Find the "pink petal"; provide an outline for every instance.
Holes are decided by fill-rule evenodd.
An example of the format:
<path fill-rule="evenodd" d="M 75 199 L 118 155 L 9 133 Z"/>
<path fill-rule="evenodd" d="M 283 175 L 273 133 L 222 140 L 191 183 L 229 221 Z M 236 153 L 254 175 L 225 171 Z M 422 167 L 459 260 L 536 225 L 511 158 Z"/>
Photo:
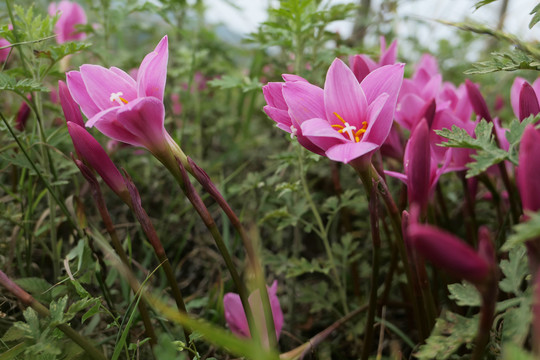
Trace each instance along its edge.
<path fill-rule="evenodd" d="M 397 109 L 395 115 L 396 120 L 400 125 L 409 130 L 413 130 L 422 117 L 422 111 L 426 103 L 426 101 L 417 95 L 411 93 L 405 95 L 400 101 L 397 106 Z"/>
<path fill-rule="evenodd" d="M 223 302 L 225 317 L 227 324 L 233 333 L 241 337 L 250 337 L 249 327 L 245 313 L 240 298 L 238 294 L 231 293 L 227 293 L 224 297 Z"/>
<path fill-rule="evenodd" d="M 325 119 L 316 118 L 305 121 L 301 125 L 301 129 L 303 136 L 307 137 L 312 142 L 317 146 L 326 151 L 327 150 L 335 145 L 349 141 L 341 134 L 333 128 L 331 126 Z"/>
<path fill-rule="evenodd" d="M 407 182 L 407 176 L 404 174 L 398 172 L 392 171 L 384 170 L 384 173 L 389 176 L 392 177 L 393 177 L 401 181 L 406 184 Z"/>
<path fill-rule="evenodd" d="M 510 98 L 511 96 L 511 105 L 513 110 L 516 117 L 519 118 L 519 102 L 520 94 L 522 86 L 526 81 L 525 79 L 520 77 L 516 77 L 514 80 L 513 85 L 512 83 Z"/>
<path fill-rule="evenodd" d="M 168 37 L 164 36 L 153 52 L 149 53 L 143 60 L 139 68 L 137 79 L 138 87 L 137 91 L 139 97 L 153 96 L 162 101 L 163 101 L 163 97 L 167 74 L 168 52 Z"/>
<path fill-rule="evenodd" d="M 282 82 L 271 82 L 266 85 L 262 87 L 263 95 L 266 101 L 269 106 L 283 110 L 287 110 L 288 108 L 283 96 L 282 91 L 284 83 Z"/>
<path fill-rule="evenodd" d="M 519 166 L 517 170 L 517 184 L 520 194 L 524 210 L 536 212 L 540 209 L 540 178 L 539 174 L 540 164 L 540 133 L 535 129 L 533 125 L 527 125 L 522 138 L 519 151 Z"/>
<path fill-rule="evenodd" d="M 116 101 L 111 101 L 111 94 L 116 93 L 122 93 L 120 96 L 129 102 L 135 99 L 137 95 L 135 88 L 131 86 L 130 82 L 126 81 L 123 76 L 119 75 L 115 72 L 100 66 L 96 65 L 85 64 L 80 67 L 80 72 L 89 95 L 101 111 L 119 105 Z"/>
<path fill-rule="evenodd" d="M 264 112 L 273 120 L 279 125 L 283 125 L 285 127 L 289 129 L 285 131 L 291 132 L 290 127 L 292 124 L 292 122 L 288 112 L 285 110 L 283 110 L 267 105 L 263 107 Z"/>
<path fill-rule="evenodd" d="M 382 144 L 388 135 L 392 126 L 395 108 L 398 95 L 402 84 L 404 68 L 404 64 L 396 64 L 381 67 L 373 71 L 364 79 L 360 85 L 366 97 L 368 104 L 373 102 L 383 93 L 387 93 L 389 96 L 376 120 L 377 124 L 376 134 L 373 135 L 376 140 Z"/>
<path fill-rule="evenodd" d="M 108 137 L 135 146 L 143 146 L 138 139 L 121 124 L 117 121 L 117 114 L 121 106 L 104 110 L 97 114 L 86 123 L 86 127 L 90 127 L 94 126 L 102 133 Z"/>
<path fill-rule="evenodd" d="M 374 69 L 378 66 L 373 60 L 368 57 L 364 55 L 355 55 L 350 57 L 349 64 L 350 62 L 350 67 L 356 78 L 359 83 Z"/>
<path fill-rule="evenodd" d="M 397 54 L 397 44 L 398 46 L 397 40 L 394 40 L 391 44 L 387 49 L 383 51 L 383 44 L 381 41 L 381 56 L 379 60 L 379 65 L 383 66 L 386 65 L 391 65 L 395 63 L 396 62 Z"/>
<path fill-rule="evenodd" d="M 382 93 L 369 105 L 367 110 L 368 114 L 367 118 L 368 126 L 364 134 L 363 141 L 372 142 L 377 144 L 382 145 L 388 136 L 390 131 L 383 127 L 379 125 L 378 118 L 385 105 L 388 100 L 389 96 L 387 93 Z"/>
<path fill-rule="evenodd" d="M 326 119 L 332 124 L 344 125 L 338 117 L 338 115 L 346 122 L 358 129 L 362 128 L 362 122 L 366 120 L 366 114 L 368 103 L 364 94 L 353 72 L 339 59 L 335 59 L 329 69 L 326 78 L 324 89 L 324 103 L 326 114 Z"/>
<path fill-rule="evenodd" d="M 84 81 L 80 72 L 76 71 L 71 71 L 66 74 L 66 82 L 72 97 L 78 103 L 81 108 L 81 110 L 84 114 L 89 119 L 101 111 L 101 109 L 97 106 L 88 93 Z"/>
<path fill-rule="evenodd" d="M 469 79 L 466 79 L 466 87 L 469 98 L 474 110 L 477 115 L 489 122 L 491 122 L 492 118 L 488 109 L 486 102 L 479 89 L 477 84 L 472 83 Z"/>
<path fill-rule="evenodd" d="M 165 111 L 163 102 L 154 97 L 140 98 L 127 105 L 120 108 L 117 113 L 117 120 L 125 129 L 131 133 L 134 141 L 140 143 L 151 151 L 155 149 L 160 149 L 166 146 L 166 142 L 164 124 Z"/>
<path fill-rule="evenodd" d="M 540 107 L 538 101 L 537 96 L 532 86 L 525 82 L 521 85 L 521 90 L 519 96 L 519 120 L 521 121 L 531 115 L 537 115 L 540 111 Z"/>
<path fill-rule="evenodd" d="M 284 81 L 288 82 L 297 81 L 308 82 L 307 80 L 300 76 L 292 74 L 282 74 L 282 77 Z"/>
<path fill-rule="evenodd" d="M 276 337 L 279 339 L 280 334 L 283 326 L 284 320 L 283 314 L 277 294 L 277 288 L 278 284 L 276 279 L 268 289 L 268 293 L 272 312 L 276 333 Z"/>
<path fill-rule="evenodd" d="M 315 118 L 325 118 L 324 101 L 324 94 L 323 90 L 316 86 L 305 82 L 288 82 L 283 85 L 283 97 L 288 107 L 290 116 L 299 124 L 301 124 L 305 121 Z"/>
<path fill-rule="evenodd" d="M 344 163 L 348 163 L 353 160 L 371 153 L 380 146 L 377 144 L 362 141 L 357 143 L 349 142 L 343 144 L 339 144 L 334 146 L 325 152 L 328 158 L 335 161 L 339 161 Z"/>
<path fill-rule="evenodd" d="M 83 121 L 80 109 L 76 102 L 72 98 L 67 86 L 63 81 L 58 81 L 59 89 L 59 93 L 60 101 L 66 121 L 69 122 L 73 122 L 80 126 L 84 128 L 84 121 Z"/>
<path fill-rule="evenodd" d="M 110 67 L 109 70 L 120 76 L 134 88 L 136 88 L 137 84 L 135 80 L 127 73 L 123 70 L 113 66 L 114 67 Z"/>
<path fill-rule="evenodd" d="M 427 207 L 430 184 L 431 159 L 431 155 L 429 139 L 429 130 L 426 119 L 423 119 L 414 130 L 409 141 L 405 154 L 404 163 L 405 161 L 405 172 L 408 178 L 407 185 L 410 204 L 416 203 L 424 214 Z"/>

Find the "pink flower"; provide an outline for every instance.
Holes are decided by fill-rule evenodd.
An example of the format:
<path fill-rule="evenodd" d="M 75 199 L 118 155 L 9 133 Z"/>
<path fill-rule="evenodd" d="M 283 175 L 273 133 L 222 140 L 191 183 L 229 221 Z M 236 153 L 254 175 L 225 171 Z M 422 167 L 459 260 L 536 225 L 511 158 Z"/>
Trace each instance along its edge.
<path fill-rule="evenodd" d="M 2 62 L 6 61 L 10 53 L 11 48 L 9 46 L 12 44 L 10 42 L 3 38 L 0 38 L 0 48 L 7 47 L 3 49 L 0 49 L 0 62 Z"/>
<path fill-rule="evenodd" d="M 521 121 L 531 115 L 537 115 L 540 111 L 540 78 L 535 81 L 532 86 L 524 79 L 520 77 L 516 77 L 511 89 L 511 104 L 516 116 Z"/>
<path fill-rule="evenodd" d="M 96 128 L 110 138 L 136 146 L 145 147 L 154 153 L 161 151 L 166 148 L 169 137 L 164 127 L 164 120 L 165 112 L 163 102 L 164 89 L 166 80 L 168 56 L 167 37 L 166 35 L 153 51 L 144 58 L 137 73 L 137 81 L 119 68 L 113 67 L 109 69 L 96 65 L 82 65 L 79 71 L 72 71 L 67 74 L 67 84 L 72 96 L 88 119 L 86 126 Z"/>
<path fill-rule="evenodd" d="M 223 300 L 226 322 L 233 333 L 240 337 L 251 337 L 246 315 L 240 299 L 240 295 L 233 293 L 226 293 Z M 249 297 L 248 300 L 253 313 L 255 326 L 261 335 L 263 343 L 268 346 L 268 340 L 263 308 L 259 290 L 255 290 Z M 283 324 L 283 315 L 277 295 L 277 281 L 274 281 L 271 287 L 267 287 L 276 333 L 276 337 L 279 338 Z"/>
<path fill-rule="evenodd" d="M 392 125 L 396 99 L 401 85 L 403 74 L 403 64 L 387 65 L 368 74 L 360 84 L 353 73 L 340 59 L 335 59 L 328 71 L 324 90 L 305 81 L 287 81 L 282 87 L 282 94 L 285 104 L 280 104 L 283 116 L 289 116 L 296 131 L 301 130 L 302 136 L 319 149 L 313 152 L 324 154 L 332 160 L 348 163 L 362 157 L 366 159 L 383 144 L 388 135 Z"/>
<path fill-rule="evenodd" d="M 408 229 L 408 238 L 412 247 L 421 255 L 427 259 L 436 266 L 444 269 L 454 275 L 469 281 L 476 285 L 480 285 L 487 281 L 491 273 L 493 260 L 487 260 L 489 250 L 482 239 L 482 248 L 480 254 L 474 251 L 471 247 L 455 236 L 449 233 L 429 225 L 411 224 Z"/>
<path fill-rule="evenodd" d="M 85 24 L 88 22 L 83 8 L 78 4 L 74 2 L 64 0 L 57 3 L 50 3 L 48 10 L 49 15 L 54 16 L 60 11 L 60 15 L 54 29 L 54 31 L 57 36 L 57 42 L 62 43 L 70 41 L 81 40 L 86 39 L 86 34 L 82 32 L 77 32 L 75 26 Z"/>

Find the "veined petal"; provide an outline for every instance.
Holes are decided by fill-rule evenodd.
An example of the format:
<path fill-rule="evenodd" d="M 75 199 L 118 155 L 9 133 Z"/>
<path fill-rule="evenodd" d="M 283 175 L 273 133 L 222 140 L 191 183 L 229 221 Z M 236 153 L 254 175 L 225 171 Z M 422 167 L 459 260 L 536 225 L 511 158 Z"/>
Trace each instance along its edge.
<path fill-rule="evenodd" d="M 395 63 L 396 62 L 397 54 L 397 47 L 398 43 L 397 40 L 393 40 L 391 44 L 388 48 L 389 49 L 383 49 L 383 44 L 385 48 L 386 42 L 383 37 L 380 38 L 384 39 L 381 42 L 381 56 L 379 60 L 379 65 L 383 66 L 386 65 L 391 65 Z"/>
<path fill-rule="evenodd" d="M 128 131 L 132 134 L 134 141 L 139 142 L 151 151 L 155 149 L 160 149 L 166 144 L 164 124 L 165 111 L 163 102 L 154 97 L 140 98 L 125 106 L 119 109 L 117 115 L 118 122 Z"/>
<path fill-rule="evenodd" d="M 341 134 L 333 128 L 331 126 L 325 119 L 315 118 L 306 121 L 301 124 L 302 135 L 310 139 L 309 140 L 322 149 L 326 151 L 331 147 L 336 145 L 342 143 L 349 141 Z"/>
<path fill-rule="evenodd" d="M 78 103 L 81 108 L 81 110 L 88 119 L 91 118 L 102 110 L 97 106 L 88 93 L 84 81 L 80 72 L 76 71 L 71 71 L 66 74 L 66 82 L 72 97 Z"/>
<path fill-rule="evenodd" d="M 352 71 L 339 59 L 335 59 L 329 69 L 326 78 L 324 89 L 324 104 L 326 116 L 330 124 L 343 125 L 341 119 L 360 130 L 363 121 L 367 120 L 366 115 L 368 104 L 366 96 Z"/>
<path fill-rule="evenodd" d="M 81 66 L 80 71 L 83 80 L 89 95 L 100 110 L 104 110 L 114 106 L 120 105 L 113 100 L 111 100 L 111 94 L 116 93 L 121 93 L 121 97 L 128 101 L 128 102 L 133 100 L 137 97 L 136 90 L 129 82 L 115 72 L 97 65 L 86 64 Z"/>
<path fill-rule="evenodd" d="M 137 91 L 139 97 L 153 96 L 162 101 L 163 101 L 163 97 L 167 74 L 168 52 L 168 37 L 164 36 L 153 52 L 149 53 L 143 60 L 139 68 L 137 79 L 138 88 Z"/>
<path fill-rule="evenodd" d="M 364 93 L 369 104 L 373 102 L 383 93 L 387 93 L 389 96 L 379 114 L 376 121 L 377 125 L 376 138 L 381 145 L 388 135 L 392 125 L 396 103 L 403 79 L 404 64 L 399 64 L 383 66 L 377 69 L 367 75 L 360 85 Z"/>
<path fill-rule="evenodd" d="M 269 106 L 283 110 L 287 110 L 288 108 L 283 96 L 282 91 L 284 83 L 282 82 L 269 82 L 268 84 L 262 87 L 263 95 L 266 101 Z"/>
<path fill-rule="evenodd" d="M 389 95 L 386 93 L 382 93 L 368 106 L 367 113 L 367 118 L 368 126 L 364 135 L 363 141 L 371 142 L 382 145 L 388 136 L 393 122 L 390 122 L 388 129 L 384 126 L 386 123 L 379 122 L 377 121 L 380 114 L 389 98 Z"/>
<path fill-rule="evenodd" d="M 336 145 L 325 152 L 328 158 L 332 160 L 347 163 L 360 157 L 368 154 L 379 148 L 379 145 L 368 142 L 362 141 L 357 143 L 349 142 L 341 144 Z"/>
<path fill-rule="evenodd" d="M 274 121 L 279 125 L 282 125 L 288 128 L 289 128 L 288 132 L 291 132 L 290 127 L 292 124 L 292 122 L 288 112 L 285 110 L 280 109 L 267 105 L 263 107 L 264 112 Z"/>
<path fill-rule="evenodd" d="M 283 97 L 288 107 L 290 116 L 301 125 L 304 121 L 316 118 L 325 118 L 324 103 L 324 93 L 322 89 L 314 85 L 304 82 L 297 81 L 295 82 L 288 82 L 283 85 Z"/>
<path fill-rule="evenodd" d="M 137 84 L 135 80 L 127 73 L 123 70 L 119 68 L 112 66 L 114 67 L 110 67 L 109 70 L 115 73 L 120 76 L 134 88 L 136 88 Z"/>
<path fill-rule="evenodd" d="M 99 131 L 108 137 L 134 146 L 143 146 L 138 139 L 135 139 L 132 133 L 127 130 L 123 125 L 118 122 L 117 117 L 117 113 L 121 107 L 113 107 L 105 110 L 97 114 L 86 123 L 87 127 L 95 126 Z"/>

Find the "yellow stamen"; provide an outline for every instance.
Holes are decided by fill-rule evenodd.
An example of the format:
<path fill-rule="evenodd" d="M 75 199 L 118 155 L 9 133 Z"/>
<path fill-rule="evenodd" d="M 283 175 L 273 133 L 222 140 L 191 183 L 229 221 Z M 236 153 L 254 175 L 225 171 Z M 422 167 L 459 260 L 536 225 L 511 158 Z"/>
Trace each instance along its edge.
<path fill-rule="evenodd" d="M 334 115 L 344 124 L 345 124 L 345 120 L 338 114 L 335 112 L 333 112 Z"/>

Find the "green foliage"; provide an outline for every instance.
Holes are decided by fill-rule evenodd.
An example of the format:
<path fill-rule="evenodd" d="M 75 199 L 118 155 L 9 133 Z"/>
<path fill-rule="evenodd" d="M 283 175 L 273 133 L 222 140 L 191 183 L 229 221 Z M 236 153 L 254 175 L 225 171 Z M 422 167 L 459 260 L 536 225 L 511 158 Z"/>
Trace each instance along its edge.
<path fill-rule="evenodd" d="M 529 28 L 531 28 L 535 26 L 540 20 L 540 4 L 538 4 L 531 10 L 530 15 L 534 15 L 533 16 L 529 24 Z"/>
<path fill-rule="evenodd" d="M 525 52 L 517 49 L 511 52 L 496 52 L 492 53 L 492 57 L 490 60 L 479 62 L 472 64 L 473 68 L 465 71 L 465 74 L 469 75 L 478 74 L 485 74 L 500 71 L 532 70 L 540 71 L 540 59 L 536 56 L 532 56 Z"/>
<path fill-rule="evenodd" d="M 471 284 L 466 282 L 459 284 L 460 283 L 452 284 L 448 285 L 448 289 L 450 293 L 449 298 L 455 301 L 458 306 L 481 306 L 481 298 L 480 294 L 476 288 Z"/>
<path fill-rule="evenodd" d="M 433 359 L 444 360 L 449 359 L 462 345 L 470 345 L 475 337 L 478 323 L 478 316 L 470 318 L 466 317 L 447 311 L 442 317 L 437 319 L 435 326 L 430 336 L 415 355 L 418 359 L 423 360 Z"/>
<path fill-rule="evenodd" d="M 482 7 L 491 3 L 495 2 L 497 0 L 483 0 L 479 1 L 474 5 L 475 9 L 476 10 L 477 10 Z"/>
<path fill-rule="evenodd" d="M 513 226 L 514 233 L 510 235 L 502 247 L 502 251 L 508 251 L 522 246 L 527 241 L 535 239 L 540 237 L 540 213 L 528 213 L 529 219 L 527 221 L 517 224 Z"/>
<path fill-rule="evenodd" d="M 500 267 L 505 277 L 499 284 L 501 290 L 518 296 L 522 295 L 521 287 L 524 277 L 529 273 L 526 258 L 526 252 L 524 247 L 515 247 L 509 253 L 509 260 L 501 260 Z"/>
<path fill-rule="evenodd" d="M 31 79 L 23 79 L 19 80 L 4 73 L 0 73 L 0 90 L 6 90 L 15 92 L 21 95 L 28 93 L 38 91 L 43 92 L 50 91 L 45 87 L 39 82 Z"/>

